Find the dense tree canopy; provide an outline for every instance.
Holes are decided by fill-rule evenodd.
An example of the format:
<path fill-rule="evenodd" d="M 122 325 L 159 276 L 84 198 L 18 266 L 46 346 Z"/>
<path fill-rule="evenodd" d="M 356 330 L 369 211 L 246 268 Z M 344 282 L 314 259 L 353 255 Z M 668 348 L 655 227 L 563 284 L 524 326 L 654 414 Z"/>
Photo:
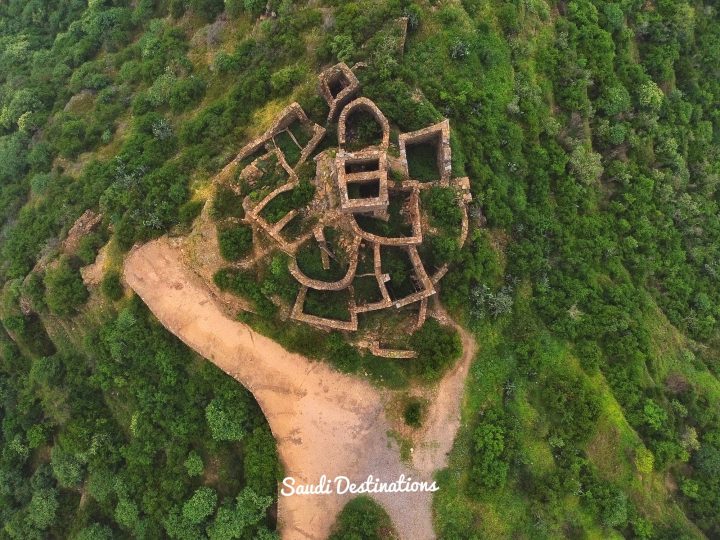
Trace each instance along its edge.
<path fill-rule="evenodd" d="M 720 535 L 720 165 L 720 22 L 716 3 L 684 0 L 452 1 L 371 0 L 304 2 L 241 0 L 100 1 L 10 0 L 0 3 L 0 387 L 0 536 L 15 538 L 205 537 L 216 538 L 270 537 L 278 466 L 272 435 L 251 396 L 168 335 L 121 283 L 122 255 L 137 242 L 187 231 L 209 197 L 225 258 L 235 261 L 252 248 L 252 232 L 239 225 L 243 187 L 213 194 L 209 181 L 278 108 L 297 99 L 315 122 L 324 124 L 328 109 L 316 94 L 316 72 L 339 61 L 356 64 L 363 94 L 374 100 L 390 120 L 394 152 L 398 134 L 450 119 L 453 176 L 469 176 L 472 189 L 469 238 L 461 250 L 448 233 L 459 221 L 452 189 L 427 190 L 422 197 L 433 231 L 422 254 L 434 267 L 451 260 L 451 269 L 439 286 L 443 304 L 476 338 L 480 350 L 469 372 L 460 432 L 435 498 L 436 531 L 442 538 L 575 537 L 679 538 Z M 217 272 L 216 285 L 246 298 L 255 312 L 242 318 L 289 348 L 393 388 L 437 380 L 460 353 L 458 334 L 431 318 L 411 339 L 421 354 L 415 363 L 379 359 L 351 347 L 341 333 L 326 334 L 282 320 L 273 299 L 295 297 L 284 254 L 269 252 L 270 268 L 263 276 L 237 267 Z M 378 534 L 379 512 L 362 500 L 350 503 L 338 525 L 360 536 Z M 103 213 L 101 232 L 68 254 L 61 241 L 88 208 Z M 108 241 L 100 288 L 85 284 L 80 271 Z M 297 190 L 269 210 L 272 219 L 313 197 L 306 177 Z M 388 257 L 394 293 L 413 287 L 402 257 Z M 418 147 L 412 171 L 423 181 L 435 175 L 432 151 Z M 401 206 L 380 228 L 394 231 Z M 371 137 L 370 126 L 358 122 L 358 136 Z M 407 17 L 407 34 L 397 31 L 399 17 Z M 328 147 L 336 126 L 328 125 Z"/>

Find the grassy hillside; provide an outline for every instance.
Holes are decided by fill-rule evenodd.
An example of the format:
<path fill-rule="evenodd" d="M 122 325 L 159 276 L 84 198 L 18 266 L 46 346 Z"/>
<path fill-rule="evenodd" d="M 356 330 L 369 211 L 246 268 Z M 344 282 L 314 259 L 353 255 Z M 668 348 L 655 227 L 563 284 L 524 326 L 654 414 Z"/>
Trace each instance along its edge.
<path fill-rule="evenodd" d="M 269 2 L 252 0 L 10 1 L 0 4 L 0 279 L 3 284 L 0 380 L 0 536 L 11 538 L 209 537 L 216 538 L 270 537 L 277 461 L 267 425 L 250 396 L 167 334 L 137 300 L 123 292 L 117 276 L 125 252 L 136 242 L 186 231 L 207 197 L 210 179 L 248 138 L 262 132 L 285 105 L 297 99 L 315 122 L 324 123 L 327 109 L 316 93 L 316 73 L 337 61 L 368 64 L 356 70 L 364 91 L 388 116 L 395 132 L 421 128 L 446 116 L 452 124 L 453 174 L 470 176 L 474 199 L 470 237 L 442 284 L 442 301 L 476 336 L 481 348 L 468 381 L 461 431 L 435 500 L 436 528 L 441 538 L 691 538 L 720 536 L 720 193 L 720 20 L 715 3 L 678 0 L 444 1 Z M 72 225 L 88 208 L 103 215 L 99 228 L 70 249 L 62 243 Z M 92 262 L 104 244 L 99 286 L 85 287 L 78 270 Z M 405 47 L 397 40 L 397 17 L 408 17 Z"/>

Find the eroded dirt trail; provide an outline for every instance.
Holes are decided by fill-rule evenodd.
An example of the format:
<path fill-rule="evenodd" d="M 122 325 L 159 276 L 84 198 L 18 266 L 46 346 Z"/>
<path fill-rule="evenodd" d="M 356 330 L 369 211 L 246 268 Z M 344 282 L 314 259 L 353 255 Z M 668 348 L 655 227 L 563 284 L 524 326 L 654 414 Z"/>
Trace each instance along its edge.
<path fill-rule="evenodd" d="M 316 483 L 322 474 L 332 478 L 341 474 L 359 483 L 371 475 L 384 481 L 394 481 L 403 473 L 413 479 L 431 481 L 432 472 L 443 467 L 459 424 L 459 405 L 469 364 L 474 352 L 474 342 L 463 332 L 464 357 L 439 385 L 436 399 L 429 409 L 424 442 L 415 449 L 413 466 L 401 462 L 396 444 L 389 442 L 387 434 L 391 428 L 384 414 L 385 395 L 365 381 L 336 372 L 326 365 L 286 351 L 281 346 L 226 315 L 208 287 L 184 264 L 182 254 L 163 238 L 138 247 L 126 258 L 124 278 L 165 327 L 196 351 L 236 379 L 253 393 L 267 418 L 278 445 L 278 452 L 287 474 L 302 483 Z M 279 526 L 284 539 L 326 539 L 338 512 L 352 495 L 279 496 Z M 417 540 L 433 538 L 431 493 L 372 495 L 387 510 L 402 538 Z"/>

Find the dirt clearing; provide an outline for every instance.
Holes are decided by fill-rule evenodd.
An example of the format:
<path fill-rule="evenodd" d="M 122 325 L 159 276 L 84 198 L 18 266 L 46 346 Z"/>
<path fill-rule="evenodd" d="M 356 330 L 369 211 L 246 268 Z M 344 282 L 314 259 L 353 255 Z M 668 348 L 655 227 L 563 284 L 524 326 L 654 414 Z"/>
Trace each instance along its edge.
<path fill-rule="evenodd" d="M 286 473 L 300 483 L 317 483 L 322 474 L 332 479 L 340 474 L 359 484 L 370 475 L 387 482 L 394 481 L 402 474 L 415 480 L 432 481 L 432 472 L 443 467 L 460 422 L 459 407 L 469 363 L 475 351 L 472 339 L 463 331 L 463 357 L 437 388 L 429 408 L 422 442 L 415 447 L 412 465 L 401 462 L 397 444 L 386 435 L 393 429 L 383 412 L 390 396 L 361 379 L 336 372 L 327 365 L 284 350 L 280 345 L 227 316 L 207 285 L 187 267 L 179 250 L 164 237 L 135 249 L 126 260 L 124 274 L 127 283 L 143 300 L 164 326 L 188 345 L 241 383 L 253 393 L 267 418 L 278 445 L 278 451 Z M 325 539 L 338 512 L 352 495 L 279 496 L 279 529 L 284 539 Z M 432 523 L 432 493 L 377 494 L 372 496 L 387 510 L 401 538 L 416 540 L 434 538 Z"/>

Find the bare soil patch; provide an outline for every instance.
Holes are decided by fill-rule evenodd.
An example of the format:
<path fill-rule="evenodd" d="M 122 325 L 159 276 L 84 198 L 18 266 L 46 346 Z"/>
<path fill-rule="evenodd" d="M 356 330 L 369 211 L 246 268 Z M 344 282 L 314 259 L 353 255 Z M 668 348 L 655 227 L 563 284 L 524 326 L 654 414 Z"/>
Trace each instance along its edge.
<path fill-rule="evenodd" d="M 189 346 L 236 379 L 252 392 L 263 410 L 278 444 L 278 451 L 287 475 L 303 483 L 316 483 L 322 474 L 332 478 L 341 474 L 359 483 L 371 475 L 383 481 L 394 481 L 402 474 L 415 480 L 431 481 L 433 472 L 444 467 L 460 422 L 459 406 L 469 365 L 476 347 L 469 335 L 461 330 L 465 354 L 433 391 L 422 433 L 417 439 L 411 463 L 402 463 L 397 445 L 387 434 L 394 428 L 385 416 L 385 407 L 392 395 L 371 386 L 367 381 L 336 372 L 329 366 L 286 351 L 281 346 L 228 316 L 210 288 L 185 263 L 182 253 L 164 237 L 135 249 L 126 260 L 124 274 L 127 283 L 143 300 L 162 323 Z M 327 537 L 337 514 L 352 495 L 279 496 L 279 527 L 284 539 L 322 539 Z M 373 496 L 389 513 L 401 538 L 416 540 L 434 538 L 432 523 L 432 493 L 408 493 L 404 494 L 378 494 Z"/>

